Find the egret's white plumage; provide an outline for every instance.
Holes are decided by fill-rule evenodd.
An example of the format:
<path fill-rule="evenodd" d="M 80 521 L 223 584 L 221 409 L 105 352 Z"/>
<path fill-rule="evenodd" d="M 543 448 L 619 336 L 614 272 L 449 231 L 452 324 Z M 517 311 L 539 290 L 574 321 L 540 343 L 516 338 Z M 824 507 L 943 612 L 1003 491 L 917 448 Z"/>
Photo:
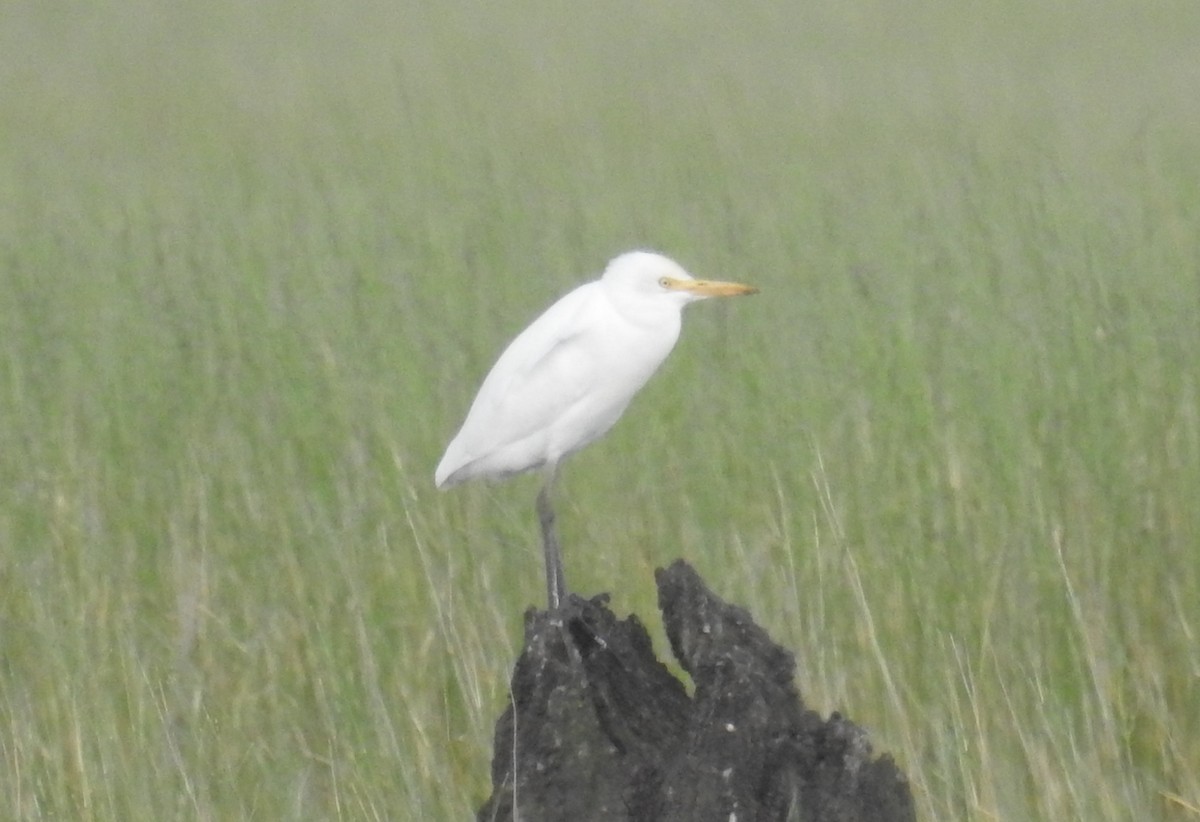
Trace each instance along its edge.
<path fill-rule="evenodd" d="M 696 280 L 669 257 L 638 250 L 612 259 L 600 279 L 580 286 L 560 299 L 511 342 L 486 377 L 461 428 L 448 447 L 434 475 L 438 487 L 448 487 L 476 477 L 503 477 L 540 467 L 547 470 L 547 483 L 538 501 L 547 548 L 548 575 L 557 570 L 561 589 L 561 570 L 549 567 L 557 558 L 557 545 L 551 546 L 553 514 L 549 507 L 548 489 L 560 461 L 605 434 L 674 347 L 680 331 L 682 307 L 690 302 L 712 296 L 731 296 L 753 293 L 756 289 L 741 284 Z M 557 606 L 555 583 L 549 579 L 551 606 Z"/>

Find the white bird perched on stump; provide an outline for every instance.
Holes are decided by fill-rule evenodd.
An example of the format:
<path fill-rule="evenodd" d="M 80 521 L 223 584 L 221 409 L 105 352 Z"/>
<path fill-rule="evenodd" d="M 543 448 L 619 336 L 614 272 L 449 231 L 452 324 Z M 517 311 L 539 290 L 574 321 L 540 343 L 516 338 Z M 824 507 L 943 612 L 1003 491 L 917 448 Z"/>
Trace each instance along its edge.
<path fill-rule="evenodd" d="M 688 303 L 705 298 L 754 294 L 758 289 L 743 284 L 695 279 L 678 264 L 663 255 L 636 250 L 613 258 L 600 279 L 581 286 L 562 297 L 510 343 L 487 375 L 458 434 L 452 439 L 434 475 L 438 488 L 446 488 L 476 477 L 502 478 L 534 469 L 543 469 L 545 479 L 536 501 L 543 536 L 549 608 L 556 609 L 566 592 L 561 556 L 555 533 L 551 491 L 560 461 L 605 434 L 671 351 L 680 333 L 682 308 Z"/>

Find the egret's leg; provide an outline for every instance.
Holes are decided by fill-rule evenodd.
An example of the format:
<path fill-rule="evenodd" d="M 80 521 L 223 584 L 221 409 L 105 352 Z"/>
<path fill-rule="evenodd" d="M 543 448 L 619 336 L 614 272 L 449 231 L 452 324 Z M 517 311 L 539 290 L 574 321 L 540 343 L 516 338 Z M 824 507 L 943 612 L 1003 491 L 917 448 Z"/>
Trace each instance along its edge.
<path fill-rule="evenodd" d="M 551 611 L 558 609 L 561 600 L 567 595 L 560 549 L 555 530 L 555 516 L 551 501 L 553 478 L 551 473 L 537 496 L 537 510 L 542 532 L 548 597 L 548 606 Z"/>

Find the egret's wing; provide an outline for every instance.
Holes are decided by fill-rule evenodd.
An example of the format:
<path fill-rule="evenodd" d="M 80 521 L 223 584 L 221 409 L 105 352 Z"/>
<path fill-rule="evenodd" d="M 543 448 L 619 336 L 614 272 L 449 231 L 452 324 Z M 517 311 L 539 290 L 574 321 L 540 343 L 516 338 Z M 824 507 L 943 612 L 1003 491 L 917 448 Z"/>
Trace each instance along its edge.
<path fill-rule="evenodd" d="M 519 415 L 534 408 L 543 408 L 547 414 L 557 405 L 568 401 L 563 390 L 552 391 L 547 383 L 553 377 L 571 379 L 570 371 L 563 373 L 562 367 L 569 354 L 594 326 L 595 305 L 591 301 L 604 298 L 589 284 L 573 290 L 553 305 L 512 341 L 499 358 L 483 382 L 468 417 L 475 416 L 477 407 L 492 414 Z M 582 378 L 570 381 L 585 384 Z"/>
<path fill-rule="evenodd" d="M 587 284 L 569 293 L 553 305 L 510 343 L 486 377 L 458 434 L 449 446 L 438 471 L 442 480 L 452 475 L 460 468 L 530 437 L 540 430 L 546 429 L 594 383 L 595 359 L 589 356 L 585 341 L 598 332 L 595 321 L 597 306 L 593 301 L 604 299 L 594 284 Z"/>

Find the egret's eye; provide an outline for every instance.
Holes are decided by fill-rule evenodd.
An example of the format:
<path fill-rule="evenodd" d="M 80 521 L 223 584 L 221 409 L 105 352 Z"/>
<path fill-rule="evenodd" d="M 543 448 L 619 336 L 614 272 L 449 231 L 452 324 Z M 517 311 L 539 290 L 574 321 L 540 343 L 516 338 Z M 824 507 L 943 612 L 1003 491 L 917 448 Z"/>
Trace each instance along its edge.
<path fill-rule="evenodd" d="M 664 277 L 659 278 L 658 283 L 661 287 L 665 288 L 669 288 L 671 284 L 670 278 L 664 276 Z"/>

